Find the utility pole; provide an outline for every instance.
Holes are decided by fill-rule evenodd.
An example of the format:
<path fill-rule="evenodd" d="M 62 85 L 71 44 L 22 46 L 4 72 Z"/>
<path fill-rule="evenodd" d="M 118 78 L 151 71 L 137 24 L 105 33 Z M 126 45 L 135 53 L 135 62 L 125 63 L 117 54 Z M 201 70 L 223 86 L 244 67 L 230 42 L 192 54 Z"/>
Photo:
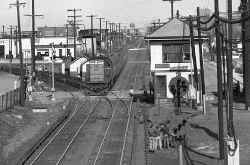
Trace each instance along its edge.
<path fill-rule="evenodd" d="M 171 19 L 175 18 L 174 17 L 173 15 L 174 11 L 174 5 L 173 7 L 174 2 L 179 1 L 183 1 L 181 0 L 162 0 L 165 1 L 169 1 L 171 4 Z"/>
<path fill-rule="evenodd" d="M 100 20 L 99 21 L 99 25 L 100 29 L 99 27 L 100 33 L 99 31 L 100 35 L 100 51 L 101 49 L 102 45 L 101 47 L 102 39 L 102 20 L 104 20 L 104 18 L 100 17 L 96 19 Z"/>
<path fill-rule="evenodd" d="M 75 8 L 74 9 L 70 9 L 66 10 L 69 12 L 73 12 L 73 15 L 70 15 L 67 17 L 72 18 L 73 18 L 73 28 L 74 42 L 74 57 L 76 57 L 76 39 L 77 33 L 76 26 L 77 24 L 75 23 L 79 21 L 80 20 L 77 21 L 76 19 L 83 16 L 79 15 L 76 15 L 77 10 L 78 11 L 81 11 L 81 9 L 77 9 Z"/>
<path fill-rule="evenodd" d="M 109 23 L 109 30 L 110 36 L 109 34 L 110 38 L 109 42 L 110 40 L 109 50 L 111 55 L 111 53 L 113 44 L 112 37 L 112 23 Z"/>
<path fill-rule="evenodd" d="M 108 22 L 106 19 L 105 24 L 105 36 L 106 46 L 106 50 L 108 54 L 109 46 L 109 41 L 108 36 L 109 38 L 108 31 L 109 33 L 108 26 Z"/>
<path fill-rule="evenodd" d="M 218 97 L 218 111 L 219 129 L 219 151 L 220 159 L 225 159 L 224 144 L 224 137 L 223 114 L 223 102 L 222 83 L 222 69 L 221 52 L 220 48 L 221 50 L 221 38 L 219 32 L 219 21 L 217 18 L 215 24 L 216 41 L 216 45 L 217 63 L 217 87 L 218 93 L 217 91 Z M 219 7 L 218 0 L 215 0 L 214 4 L 215 12 L 216 17 L 219 17 Z"/>
<path fill-rule="evenodd" d="M 9 28 L 10 29 L 9 44 L 9 51 L 10 65 L 10 71 L 8 72 L 12 73 L 12 65 L 13 53 L 12 52 L 13 46 L 12 41 L 13 43 L 13 27 L 11 24 Z"/>
<path fill-rule="evenodd" d="M 229 39 L 228 46 L 227 64 L 227 82 L 228 88 L 227 86 L 228 106 L 229 124 L 228 136 L 229 135 L 231 137 L 235 136 L 234 135 L 232 128 L 233 130 L 233 91 L 232 87 L 233 79 L 233 72 L 232 67 L 233 69 L 232 58 L 232 23 L 228 23 L 228 41 Z M 232 21 L 232 0 L 228 0 L 228 20 L 231 21 Z"/>
<path fill-rule="evenodd" d="M 115 43 L 116 41 L 116 29 L 115 31 L 116 27 L 116 24 L 114 23 L 113 22 L 112 27 L 113 31 L 112 29 L 113 34 L 112 32 L 113 36 L 113 42 L 114 44 L 113 45 L 117 44 Z M 114 45 L 113 47 L 115 47 Z"/>
<path fill-rule="evenodd" d="M 116 23 L 113 24 L 114 28 L 114 38 L 115 48 L 117 45 L 117 27 Z"/>
<path fill-rule="evenodd" d="M 27 3 L 20 3 L 19 0 L 16 0 L 16 3 L 14 4 L 10 4 L 10 6 L 16 6 L 17 11 L 17 15 L 18 31 L 19 48 L 20 64 L 20 105 L 23 106 L 24 106 L 25 100 L 25 91 L 24 87 L 25 89 L 24 82 L 24 73 L 23 60 L 22 43 L 21 29 L 20 12 L 20 6 L 23 6 Z"/>
<path fill-rule="evenodd" d="M 200 67 L 201 81 L 202 98 L 203 108 L 203 113 L 205 116 L 206 112 L 206 98 L 205 83 L 204 74 L 203 59 L 202 43 L 201 33 L 200 18 L 200 9 L 201 8 L 197 7 L 197 20 L 198 30 L 199 46 L 200 63 Z"/>
<path fill-rule="evenodd" d="M 12 52 L 13 44 L 12 45 L 13 37 L 13 27 L 11 24 L 9 28 L 10 30 L 9 43 L 9 55 L 12 56 Z"/>
<path fill-rule="evenodd" d="M 246 34 L 245 41 L 245 49 L 246 47 L 245 54 L 245 71 L 244 76 L 246 84 L 245 85 L 245 99 L 246 109 L 249 110 L 250 110 L 250 81 L 249 83 L 250 77 L 250 55 L 249 57 L 250 51 L 250 30 L 246 27 L 249 27 L 250 25 L 250 20 L 247 20 L 245 23 L 246 30 L 245 33 Z M 249 11 L 250 9 L 250 1 L 248 0 L 247 3 L 247 11 Z M 250 15 L 249 12 L 246 12 L 246 16 L 248 16 Z"/>
<path fill-rule="evenodd" d="M 190 35 L 191 46 L 192 52 L 191 50 L 192 54 L 193 64 L 194 69 L 194 73 L 195 87 L 197 91 L 199 89 L 198 82 L 199 82 L 198 77 L 197 63 L 196 60 L 195 46 L 194 39 L 193 24 L 193 19 L 191 15 L 189 18 Z"/>
<path fill-rule="evenodd" d="M 52 72 L 51 70 L 52 74 L 52 86 L 51 90 L 52 94 L 51 100 L 54 101 L 55 101 L 55 94 L 54 96 L 55 92 L 55 88 L 54 73 L 54 57 L 56 53 L 55 47 L 53 42 L 52 44 L 51 42 L 52 54 L 51 60 L 52 64 Z"/>
<path fill-rule="evenodd" d="M 34 0 L 32 0 L 32 14 L 30 15 L 24 15 L 27 16 L 31 16 L 32 18 L 32 29 L 31 44 L 31 58 L 32 64 L 31 71 L 31 75 L 33 78 L 33 80 L 35 79 L 35 59 L 36 61 L 35 56 L 35 36 L 36 38 L 35 34 L 36 36 L 35 27 L 35 17 L 41 17 L 44 15 L 35 15 L 35 4 Z M 32 85 L 33 85 L 34 82 L 35 81 L 31 81 Z"/>
<path fill-rule="evenodd" d="M 118 23 L 119 29 L 119 44 L 121 47 L 121 23 Z"/>
<path fill-rule="evenodd" d="M 124 26 L 124 36 L 125 44 L 127 41 L 127 28 L 128 27 Z"/>
<path fill-rule="evenodd" d="M 19 27 L 15 26 L 15 32 L 14 30 L 15 38 L 15 47 L 16 57 L 17 59 L 18 49 L 18 45 L 17 47 L 18 41 L 18 28 Z"/>
<path fill-rule="evenodd" d="M 69 56 L 68 47 L 68 43 L 69 33 L 68 24 L 66 24 L 66 56 L 68 57 Z"/>
<path fill-rule="evenodd" d="M 118 48 L 119 45 L 119 27 L 118 22 L 115 26 L 115 30 L 116 38 L 116 44 Z"/>
<path fill-rule="evenodd" d="M 91 21 L 91 41 L 92 53 L 92 57 L 95 57 L 94 44 L 94 39 L 93 26 L 93 18 L 97 16 L 95 15 L 90 15 L 86 17 L 90 17 Z"/>
<path fill-rule="evenodd" d="M 247 57 L 247 53 L 246 49 L 248 45 L 249 46 L 247 38 L 247 33 L 249 37 L 249 32 L 247 32 L 247 23 L 249 26 L 249 20 L 247 21 L 242 21 L 242 47 L 243 69 L 243 89 L 245 104 L 245 108 L 246 110 L 250 110 L 250 103 L 249 98 L 250 96 L 247 96 L 247 94 L 246 90 L 249 94 L 249 90 L 247 90 L 247 78 L 249 79 L 249 76 L 248 77 L 247 73 L 249 74 L 249 71 L 247 72 L 248 68 L 246 67 L 250 65 L 245 64 L 249 62 L 246 61 Z M 241 17 L 243 18 L 247 16 L 247 0 L 241 0 L 241 10 L 242 12 Z M 248 52 L 249 54 L 249 49 Z M 249 88 L 249 85 L 248 86 Z"/>
<path fill-rule="evenodd" d="M 229 23 L 227 24 L 228 32 L 228 39 L 229 41 L 227 45 L 228 54 L 227 55 L 227 105 L 226 109 L 228 113 L 228 136 L 226 140 L 227 144 L 227 151 L 226 149 L 227 157 L 226 164 L 231 165 L 231 164 L 238 165 L 240 161 L 239 158 L 239 140 L 236 139 L 234 126 L 233 115 L 233 86 L 233 73 L 232 54 L 232 35 L 233 31 L 232 24 L 232 0 L 227 0 L 227 4 L 228 16 Z M 232 153 L 233 151 L 233 154 L 229 154 Z"/>
<path fill-rule="evenodd" d="M 31 49 L 32 65 L 31 74 L 34 79 L 35 75 L 35 5 L 34 0 L 32 0 L 32 32 L 31 45 Z M 30 82 L 33 83 L 33 81 Z"/>
<path fill-rule="evenodd" d="M 2 25 L 2 36 L 4 39 L 5 35 L 5 25 Z"/>

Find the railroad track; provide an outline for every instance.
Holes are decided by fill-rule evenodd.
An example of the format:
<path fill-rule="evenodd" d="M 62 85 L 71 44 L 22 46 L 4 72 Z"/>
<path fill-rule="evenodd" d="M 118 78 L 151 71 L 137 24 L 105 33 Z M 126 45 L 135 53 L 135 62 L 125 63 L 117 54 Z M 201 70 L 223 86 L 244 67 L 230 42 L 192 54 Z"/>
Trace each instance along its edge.
<path fill-rule="evenodd" d="M 89 103 L 90 101 L 80 102 L 76 104 L 71 115 L 67 120 L 67 121 L 62 124 L 62 126 L 53 133 L 52 137 L 48 138 L 44 144 L 41 144 L 40 148 L 27 160 L 21 164 L 25 165 L 42 165 L 46 164 L 47 165 L 51 164 L 56 165 L 61 164 L 67 152 L 74 142 L 78 135 L 80 131 L 81 131 L 91 118 L 93 113 L 95 112 L 96 108 L 100 102 L 100 100 L 98 100 L 94 105 L 93 107 L 88 110 L 83 108 L 86 107 L 87 102 Z"/>
<path fill-rule="evenodd" d="M 125 154 L 127 137 L 131 118 L 132 101 L 124 100 L 120 99 L 112 100 L 106 97 L 95 97 L 92 101 L 95 101 L 91 108 L 87 109 L 87 104 L 91 103 L 90 99 L 83 102 L 78 101 L 73 108 L 72 113 L 66 121 L 60 126 L 42 143 L 40 143 L 40 147 L 37 148 L 30 157 L 19 164 L 26 165 L 52 165 L 67 164 L 67 157 L 70 157 L 70 151 L 73 145 L 77 145 L 87 129 L 87 124 L 91 124 L 98 110 L 102 110 L 103 106 L 103 101 L 107 102 L 109 107 L 110 105 L 112 115 L 107 121 L 107 127 L 105 127 L 105 133 L 100 143 L 98 148 L 98 152 L 94 153 L 94 158 L 90 165 L 105 164 L 106 161 L 111 161 L 113 165 L 114 164 L 123 164 L 126 156 Z M 113 163 L 113 158 L 108 157 L 107 151 L 112 149 L 115 146 L 118 150 L 117 149 L 118 156 L 115 152 L 116 157 L 120 157 L 115 160 L 119 162 Z M 111 142 L 115 142 L 113 146 L 109 145 L 113 143 Z M 128 158 L 125 160 L 128 161 Z"/>
<path fill-rule="evenodd" d="M 127 139 L 129 128 L 131 118 L 132 104 L 132 100 L 128 101 L 123 101 L 125 100 L 120 99 L 113 101 L 112 101 L 107 98 L 107 99 L 111 104 L 113 111 L 111 119 L 109 121 L 106 129 L 99 145 L 98 144 L 97 152 L 93 153 L 93 155 L 90 159 L 89 161 L 89 165 L 108 165 L 112 164 L 115 165 L 119 165 L 126 164 L 123 162 L 131 162 L 130 158 L 128 158 L 126 154 L 125 155 L 126 149 Z"/>

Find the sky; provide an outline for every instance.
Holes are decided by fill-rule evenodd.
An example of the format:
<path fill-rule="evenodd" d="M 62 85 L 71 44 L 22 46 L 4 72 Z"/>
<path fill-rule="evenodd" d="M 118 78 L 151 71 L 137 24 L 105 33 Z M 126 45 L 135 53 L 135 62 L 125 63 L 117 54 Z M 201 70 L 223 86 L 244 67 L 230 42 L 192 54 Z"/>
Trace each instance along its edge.
<path fill-rule="evenodd" d="M 88 18 L 85 16 L 92 14 L 103 17 L 109 21 L 117 23 L 119 22 L 122 23 L 122 26 L 128 26 L 131 21 L 135 23 L 137 27 L 142 27 L 157 19 L 166 20 L 170 17 L 170 11 L 171 11 L 169 2 L 164 2 L 161 0 L 35 0 L 36 14 L 42 14 L 45 16 L 40 18 L 36 18 L 36 26 L 43 26 L 45 25 L 50 26 L 63 26 L 66 22 L 68 20 L 67 15 L 71 15 L 73 13 L 67 12 L 67 9 L 75 8 L 83 10 L 78 12 L 78 15 L 82 15 L 82 23 L 89 27 L 90 18 Z M 214 6 L 214 0 L 182 0 L 174 4 L 175 9 L 174 13 L 176 13 L 176 9 L 179 9 L 181 15 L 185 16 L 196 13 L 196 7 L 205 8 L 209 8 L 213 10 Z M 14 2 L 15 4 L 16 0 L 0 0 L 0 26 L 5 25 L 16 25 L 17 20 L 16 15 L 16 8 L 12 7 L 10 9 L 9 4 Z M 31 14 L 31 0 L 20 0 L 20 2 L 26 2 L 26 6 L 21 8 L 21 16 L 22 28 L 25 30 L 30 30 L 31 24 L 31 18 L 23 15 L 26 14 Z M 226 0 L 219 0 L 220 10 L 225 12 L 226 8 Z M 237 10 L 240 0 L 233 0 L 233 10 Z M 97 29 L 98 25 L 98 20 L 95 20 L 94 25 Z"/>

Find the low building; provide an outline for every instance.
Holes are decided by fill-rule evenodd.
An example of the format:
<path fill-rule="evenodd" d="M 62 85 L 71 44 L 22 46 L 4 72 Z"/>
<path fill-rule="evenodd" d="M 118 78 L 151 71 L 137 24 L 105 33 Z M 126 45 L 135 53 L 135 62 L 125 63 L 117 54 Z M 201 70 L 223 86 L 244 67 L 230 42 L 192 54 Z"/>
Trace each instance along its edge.
<path fill-rule="evenodd" d="M 190 92 L 195 90 L 194 85 L 194 72 L 193 61 L 192 59 L 190 39 L 190 32 L 189 25 L 183 22 L 176 18 L 169 21 L 163 26 L 145 38 L 149 43 L 151 62 L 150 70 L 151 74 L 151 80 L 154 85 L 154 93 L 156 101 L 163 99 L 172 99 L 176 95 L 176 91 L 179 86 L 183 97 L 183 98 L 190 99 L 194 93 Z M 195 42 L 195 51 L 198 73 L 200 72 L 200 62 L 199 49 L 197 39 L 197 30 L 194 30 Z"/>
<path fill-rule="evenodd" d="M 52 48 L 51 44 L 53 43 L 54 44 L 55 52 L 55 57 L 61 58 L 63 57 L 70 56 L 74 58 L 85 56 L 92 53 L 92 47 L 91 45 L 92 43 L 90 37 L 81 38 L 77 38 L 76 45 L 76 56 L 74 53 L 74 38 L 70 36 L 63 36 L 62 33 L 57 32 L 59 36 L 56 36 L 48 35 L 53 32 L 49 32 L 51 33 L 45 31 L 45 36 L 40 35 L 36 38 L 35 43 L 35 54 L 38 58 L 39 59 L 48 58 L 52 56 Z M 15 39 L 4 38 L 0 39 L 0 58 L 7 58 L 11 51 L 12 52 L 13 58 L 18 58 L 17 53 L 15 53 L 19 51 L 19 42 Z M 26 60 L 26 58 L 31 58 L 31 37 L 22 37 L 22 44 L 23 56 Z M 96 40 L 94 37 L 94 48 L 96 49 Z M 93 51 L 95 51 L 96 54 L 96 50 Z"/>
<path fill-rule="evenodd" d="M 1 39 L 0 40 L 0 58 L 8 58 L 8 57 L 11 51 L 12 52 L 13 58 L 18 58 L 18 55 L 17 57 L 16 53 L 19 49 L 19 45 L 17 41 L 15 40 L 11 40 L 7 38 L 3 38 Z M 31 42 L 30 38 L 24 38 L 22 39 L 22 43 L 23 57 L 25 58 L 29 58 L 31 55 Z"/>
<path fill-rule="evenodd" d="M 55 57 L 60 58 L 69 56 L 74 57 L 75 57 L 74 50 L 74 43 L 73 38 L 59 37 L 43 37 L 41 38 L 36 38 L 36 44 L 35 42 L 36 52 L 36 56 L 41 57 L 51 57 L 52 55 L 52 43 L 54 44 L 55 52 Z M 80 44 L 81 43 L 77 42 L 77 50 L 81 49 L 80 48 Z"/>
<path fill-rule="evenodd" d="M 82 57 L 78 59 L 77 59 L 70 64 L 70 75 L 74 76 L 75 77 L 81 77 L 81 75 L 79 74 L 84 73 L 85 75 L 86 71 L 86 66 L 87 58 L 83 57 Z"/>

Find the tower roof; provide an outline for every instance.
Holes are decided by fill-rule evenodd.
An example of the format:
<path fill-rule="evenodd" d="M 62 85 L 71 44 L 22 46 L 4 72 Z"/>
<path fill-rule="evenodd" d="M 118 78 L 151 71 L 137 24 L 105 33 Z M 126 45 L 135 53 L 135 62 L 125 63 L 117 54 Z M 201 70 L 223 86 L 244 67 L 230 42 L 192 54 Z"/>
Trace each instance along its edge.
<path fill-rule="evenodd" d="M 190 37 L 190 29 L 188 24 L 176 18 L 173 18 L 160 28 L 151 34 L 147 37 L 145 38 L 149 40 L 160 39 L 178 39 Z M 194 36 L 198 36 L 198 32 L 194 27 Z"/>

